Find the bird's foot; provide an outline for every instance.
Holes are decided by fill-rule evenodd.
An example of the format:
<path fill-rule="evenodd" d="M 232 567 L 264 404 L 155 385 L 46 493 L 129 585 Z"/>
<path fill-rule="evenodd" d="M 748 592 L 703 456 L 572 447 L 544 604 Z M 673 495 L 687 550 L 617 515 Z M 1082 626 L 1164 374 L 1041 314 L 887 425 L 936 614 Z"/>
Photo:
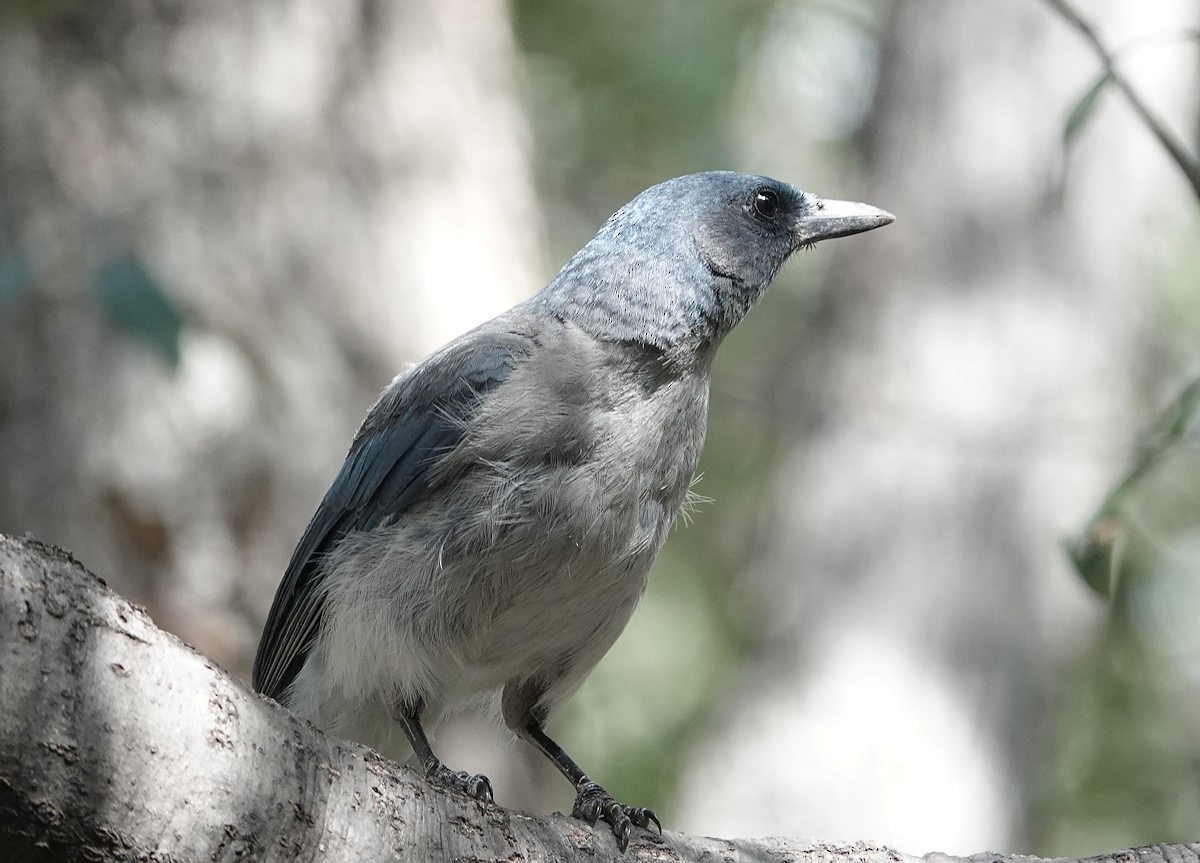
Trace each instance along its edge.
<path fill-rule="evenodd" d="M 454 771 L 447 767 L 439 761 L 425 766 L 425 775 L 429 781 L 477 800 L 490 802 L 494 799 L 491 784 L 487 777 L 479 774 L 472 775 L 464 771 Z"/>
<path fill-rule="evenodd" d="M 615 800 L 603 787 L 591 780 L 586 778 L 577 785 L 577 793 L 572 812 L 573 817 L 595 824 L 601 817 L 611 827 L 619 849 L 625 851 L 634 825 L 646 829 L 652 823 L 661 835 L 662 829 L 659 820 L 653 811 L 647 808 L 624 805 Z"/>

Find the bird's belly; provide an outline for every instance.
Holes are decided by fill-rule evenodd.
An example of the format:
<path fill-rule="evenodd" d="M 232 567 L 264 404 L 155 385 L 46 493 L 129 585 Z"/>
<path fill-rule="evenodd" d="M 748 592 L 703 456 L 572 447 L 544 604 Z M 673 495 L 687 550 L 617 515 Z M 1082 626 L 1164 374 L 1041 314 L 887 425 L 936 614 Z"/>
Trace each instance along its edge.
<path fill-rule="evenodd" d="M 588 433 L 572 436 L 592 444 L 553 455 L 542 439 L 562 436 L 532 434 L 530 447 L 510 447 L 503 460 L 478 463 L 469 482 L 457 485 L 465 503 L 461 511 L 475 514 L 461 524 L 461 540 L 452 544 L 464 559 L 478 564 L 464 595 L 464 619 L 475 622 L 463 679 L 486 689 L 521 679 L 562 680 L 567 695 L 611 646 L 628 621 L 645 588 L 648 573 L 688 493 L 703 441 L 707 390 L 704 378 L 672 380 L 647 396 L 635 387 L 609 393 L 610 411 L 592 411 Z"/>
<path fill-rule="evenodd" d="M 492 539 L 484 588 L 476 594 L 487 608 L 479 608 L 477 635 L 465 667 L 467 689 L 488 689 L 521 677 L 562 674 L 568 667 L 586 673 L 616 640 L 644 591 L 648 572 L 679 508 L 673 500 L 663 500 L 635 488 L 614 488 L 611 481 L 586 468 L 572 467 L 559 469 L 550 481 L 541 473 L 534 491 L 514 503 L 520 511 L 502 519 Z"/>

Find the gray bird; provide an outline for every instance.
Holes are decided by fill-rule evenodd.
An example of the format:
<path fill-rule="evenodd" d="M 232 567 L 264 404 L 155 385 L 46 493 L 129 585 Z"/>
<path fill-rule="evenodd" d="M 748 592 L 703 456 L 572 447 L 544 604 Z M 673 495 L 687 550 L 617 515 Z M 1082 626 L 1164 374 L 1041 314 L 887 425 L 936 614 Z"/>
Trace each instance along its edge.
<path fill-rule="evenodd" d="M 487 777 L 451 771 L 435 756 L 424 730 L 448 710 L 496 696 L 506 726 L 548 756 L 576 789 L 573 815 L 593 823 L 603 817 L 624 851 L 633 827 L 659 826 L 653 811 L 618 803 L 543 731 L 548 716 L 573 693 L 623 630 L 646 586 L 647 575 L 689 490 L 705 436 L 711 361 L 719 345 L 759 298 L 791 253 L 818 241 L 863 232 L 893 222 L 893 215 L 868 205 L 826 200 L 767 177 L 713 171 L 681 177 L 651 187 L 616 212 L 540 293 L 456 339 L 392 381 L 367 415 L 338 473 L 294 551 L 273 603 L 255 659 L 252 685 L 329 733 L 358 740 L 400 759 L 414 753 L 429 780 L 482 800 L 492 798 Z"/>

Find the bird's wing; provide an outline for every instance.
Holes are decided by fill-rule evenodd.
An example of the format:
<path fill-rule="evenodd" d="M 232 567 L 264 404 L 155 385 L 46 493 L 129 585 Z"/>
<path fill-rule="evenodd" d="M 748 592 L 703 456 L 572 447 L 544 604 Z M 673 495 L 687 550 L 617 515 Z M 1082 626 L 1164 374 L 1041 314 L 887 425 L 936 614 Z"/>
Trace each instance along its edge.
<path fill-rule="evenodd" d="M 434 468 L 439 456 L 453 449 L 463 437 L 464 424 L 484 396 L 506 379 L 519 358 L 531 349 L 528 338 L 510 331 L 486 333 L 482 328 L 461 338 L 393 382 L 364 421 L 341 468 L 298 543 L 273 602 L 253 665 L 253 686 L 259 692 L 280 699 L 297 676 L 317 636 L 322 614 L 322 558 L 348 533 L 370 530 L 397 516 L 425 496 L 434 482 Z"/>

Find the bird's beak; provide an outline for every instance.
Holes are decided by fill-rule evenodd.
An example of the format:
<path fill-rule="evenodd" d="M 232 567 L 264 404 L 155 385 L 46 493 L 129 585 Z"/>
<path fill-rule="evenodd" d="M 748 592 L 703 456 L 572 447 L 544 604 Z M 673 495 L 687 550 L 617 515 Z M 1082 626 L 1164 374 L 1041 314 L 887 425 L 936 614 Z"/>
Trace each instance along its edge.
<path fill-rule="evenodd" d="M 876 207 L 861 203 L 816 198 L 806 214 L 799 219 L 794 229 L 798 245 L 808 245 L 821 240 L 843 237 L 871 230 L 889 224 L 896 219 L 892 214 Z"/>

